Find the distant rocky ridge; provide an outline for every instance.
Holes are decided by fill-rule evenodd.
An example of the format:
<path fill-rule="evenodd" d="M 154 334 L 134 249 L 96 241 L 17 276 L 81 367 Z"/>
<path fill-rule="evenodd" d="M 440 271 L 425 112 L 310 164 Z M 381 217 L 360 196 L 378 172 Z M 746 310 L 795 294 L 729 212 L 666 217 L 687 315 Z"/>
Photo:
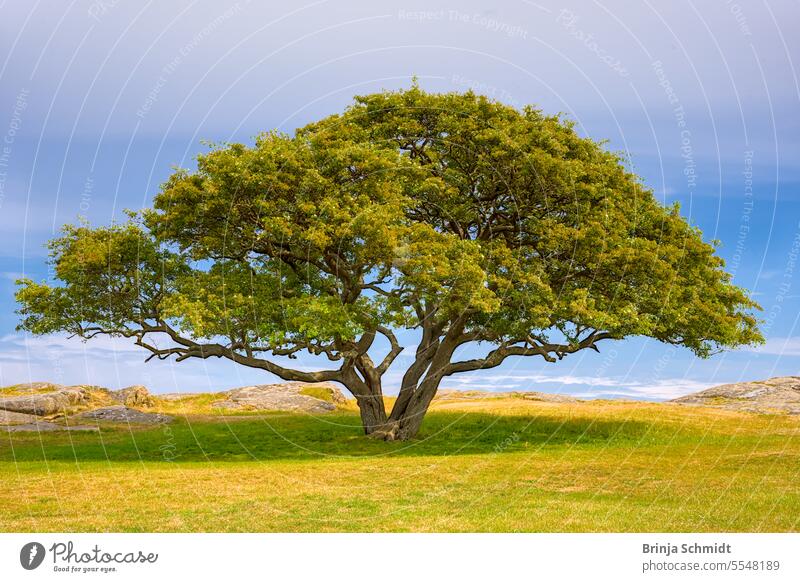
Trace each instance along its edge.
<path fill-rule="evenodd" d="M 135 425 L 155 425 L 171 422 L 173 417 L 163 411 L 181 414 L 184 408 L 195 415 L 199 401 L 205 408 L 204 415 L 216 410 L 218 414 L 241 413 L 249 411 L 279 411 L 312 414 L 330 413 L 349 402 L 338 387 L 331 383 L 308 384 L 296 382 L 247 386 L 217 393 L 180 393 L 153 395 L 141 384 L 115 390 L 89 385 L 67 386 L 44 382 L 33 382 L 0 389 L 0 431 L 96 430 L 105 422 Z M 788 376 L 759 381 L 726 384 L 675 399 L 670 402 L 684 405 L 707 406 L 756 413 L 800 415 L 800 376 Z M 528 391 L 502 392 L 440 390 L 436 397 L 438 403 L 478 401 L 505 398 L 516 398 L 529 401 L 562 403 L 582 401 L 568 395 Z"/>
<path fill-rule="evenodd" d="M 145 425 L 164 424 L 174 419 L 169 415 L 148 411 L 160 403 L 170 404 L 200 397 L 217 397 L 209 403 L 211 408 L 222 411 L 256 411 L 260 410 L 300 412 L 315 414 L 331 412 L 348 401 L 335 385 L 328 383 L 307 384 L 296 382 L 249 386 L 212 394 L 188 393 L 153 395 L 141 384 L 117 390 L 88 385 L 68 386 L 44 382 L 35 382 L 11 386 L 0 390 L 0 427 L 10 431 L 71 430 L 96 430 L 98 424 L 105 422 Z"/>
<path fill-rule="evenodd" d="M 727 384 L 714 387 L 672 400 L 671 402 L 683 404 L 708 406 L 733 410 L 760 413 L 782 413 L 796 415 L 800 415 L 800 376 L 788 376 L 786 377 L 777 377 L 766 380 Z"/>
<path fill-rule="evenodd" d="M 440 401 L 451 401 L 480 400 L 506 398 L 518 398 L 532 401 L 555 402 L 577 402 L 580 400 L 569 395 L 531 391 L 492 392 L 476 390 L 471 390 L 467 391 L 448 389 L 438 390 L 435 400 Z"/>

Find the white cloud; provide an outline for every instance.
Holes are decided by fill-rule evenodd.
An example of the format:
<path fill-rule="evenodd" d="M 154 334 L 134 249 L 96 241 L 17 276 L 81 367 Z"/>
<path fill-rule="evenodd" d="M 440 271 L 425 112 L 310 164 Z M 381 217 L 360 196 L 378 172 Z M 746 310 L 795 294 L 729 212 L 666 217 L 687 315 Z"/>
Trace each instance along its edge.
<path fill-rule="evenodd" d="M 765 354 L 784 356 L 800 356 L 800 337 L 774 337 L 768 339 L 765 345 L 748 348 L 748 351 Z"/>
<path fill-rule="evenodd" d="M 644 399 L 668 400 L 703 390 L 720 383 L 700 382 L 681 378 L 679 379 L 667 379 L 659 380 L 649 384 L 632 382 L 618 389 L 586 391 L 577 393 L 570 394 L 579 398 L 602 398 L 609 397 L 614 398 L 618 397 Z"/>
<path fill-rule="evenodd" d="M 650 381 L 599 376 L 549 375 L 519 372 L 508 374 L 455 376 L 447 379 L 442 387 L 463 390 L 478 389 L 492 391 L 507 391 L 540 389 L 552 393 L 559 393 L 584 398 L 623 397 L 653 399 L 671 399 L 708 388 L 721 382 L 711 383 L 682 378 L 672 378 L 654 379 Z M 590 388 L 576 392 L 575 387 Z"/>
<path fill-rule="evenodd" d="M 132 340 L 124 338 L 115 338 L 104 336 L 99 336 L 90 340 L 84 341 L 79 338 L 73 338 L 63 335 L 32 336 L 20 334 L 8 334 L 0 338 L 0 344 L 9 344 L 18 348 L 24 348 L 30 356 L 34 357 L 44 352 L 58 352 L 62 355 L 68 355 L 83 354 L 89 352 L 135 353 L 141 356 L 145 353 L 143 349 L 133 344 Z M 9 352 L 5 349 L 0 355 L 0 359 L 4 358 Z"/>

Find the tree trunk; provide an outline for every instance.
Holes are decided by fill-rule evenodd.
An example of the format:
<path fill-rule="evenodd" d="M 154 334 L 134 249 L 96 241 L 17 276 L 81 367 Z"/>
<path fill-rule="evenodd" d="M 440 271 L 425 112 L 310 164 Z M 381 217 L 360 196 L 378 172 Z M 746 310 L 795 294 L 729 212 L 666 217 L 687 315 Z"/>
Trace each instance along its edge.
<path fill-rule="evenodd" d="M 423 381 L 414 394 L 400 418 L 399 425 L 396 436 L 397 440 L 407 440 L 416 436 L 422 424 L 423 420 L 434 397 L 438 389 L 441 378 L 433 377 Z"/>
<path fill-rule="evenodd" d="M 373 435 L 388 440 L 408 440 L 416 436 L 422 424 L 423 420 L 443 378 L 453 352 L 458 345 L 456 340 L 449 336 L 451 332 L 456 338 L 460 332 L 461 327 L 454 327 L 441 344 L 435 345 L 436 351 L 432 357 L 418 350 L 418 359 L 415 365 L 420 364 L 417 369 L 410 368 L 404 379 L 398 399 L 385 426 L 377 429 Z M 419 378 L 427 366 L 427 362 L 431 362 L 427 372 L 421 382 Z"/>
<path fill-rule="evenodd" d="M 383 426 L 379 426 L 369 435 L 389 441 L 399 440 L 404 441 L 414 438 L 418 433 L 431 402 L 436 394 L 441 378 L 435 376 L 425 380 L 419 385 L 402 410 L 393 410 L 392 414 Z"/>
<path fill-rule="evenodd" d="M 376 394 L 356 395 L 356 400 L 359 407 L 362 424 L 366 435 L 371 435 L 376 431 L 382 428 L 386 425 L 387 419 L 382 394 L 378 393 Z"/>
<path fill-rule="evenodd" d="M 422 424 L 423 420 L 443 378 L 451 357 L 458 344 L 458 339 L 463 328 L 463 324 L 452 326 L 442 343 L 428 342 L 428 346 L 417 350 L 417 359 L 404 377 L 400 393 L 389 417 L 387 417 L 382 396 L 380 376 L 374 373 L 374 367 L 361 366 L 360 370 L 364 376 L 366 390 L 356 395 L 366 435 L 390 441 L 399 440 L 408 440 L 416 436 Z M 424 372 L 424 378 L 420 379 Z"/>

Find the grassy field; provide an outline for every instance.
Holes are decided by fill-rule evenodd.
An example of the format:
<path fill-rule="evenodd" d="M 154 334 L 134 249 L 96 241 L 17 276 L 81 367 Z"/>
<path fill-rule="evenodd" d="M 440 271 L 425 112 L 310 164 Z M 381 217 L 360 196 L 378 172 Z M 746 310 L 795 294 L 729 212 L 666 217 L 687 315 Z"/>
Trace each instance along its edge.
<path fill-rule="evenodd" d="M 508 399 L 436 403 L 417 441 L 388 444 L 363 437 L 353 410 L 324 416 L 264 414 L 257 416 L 188 415 L 167 426 L 151 428 L 107 427 L 99 433 L 0 433 L 0 531 L 247 531 L 302 532 L 327 531 L 615 531 L 800 531 L 800 417 L 753 415 L 674 405 L 621 402 L 547 403 Z"/>

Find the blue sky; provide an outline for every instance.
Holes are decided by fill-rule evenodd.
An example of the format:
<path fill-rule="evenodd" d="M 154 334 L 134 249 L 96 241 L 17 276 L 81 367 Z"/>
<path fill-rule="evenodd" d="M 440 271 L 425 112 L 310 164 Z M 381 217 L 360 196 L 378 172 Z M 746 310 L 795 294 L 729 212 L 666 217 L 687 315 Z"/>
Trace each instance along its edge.
<path fill-rule="evenodd" d="M 714 384 L 800 373 L 800 154 L 799 20 L 797 2 L 540 2 L 509 0 L 501 3 L 428 1 L 415 3 L 322 1 L 283 7 L 247 2 L 15 1 L 0 5 L 0 385 L 35 380 L 122 386 L 140 382 L 158 391 L 212 390 L 275 380 L 268 375 L 221 362 L 143 362 L 144 354 L 121 341 L 97 340 L 87 344 L 61 337 L 29 337 L 15 332 L 14 278 L 47 278 L 44 243 L 64 224 L 83 214 L 95 225 L 121 218 L 123 209 L 146 207 L 173 166 L 191 167 L 203 140 L 249 142 L 257 132 L 274 128 L 286 131 L 347 106 L 354 94 L 408 86 L 414 74 L 426 90 L 440 91 L 472 89 L 513 105 L 533 103 L 548 112 L 565 112 L 585 136 L 608 139 L 665 202 L 680 201 L 685 215 L 711 239 L 716 238 L 738 284 L 748 288 L 762 305 L 767 347 L 726 353 L 703 361 L 684 350 L 637 338 L 549 365 L 538 359 L 513 360 L 489 373 L 452 378 L 447 387 L 539 390 L 605 397 L 669 398 Z M 406 361 L 396 361 L 388 384 L 396 380 Z"/>

